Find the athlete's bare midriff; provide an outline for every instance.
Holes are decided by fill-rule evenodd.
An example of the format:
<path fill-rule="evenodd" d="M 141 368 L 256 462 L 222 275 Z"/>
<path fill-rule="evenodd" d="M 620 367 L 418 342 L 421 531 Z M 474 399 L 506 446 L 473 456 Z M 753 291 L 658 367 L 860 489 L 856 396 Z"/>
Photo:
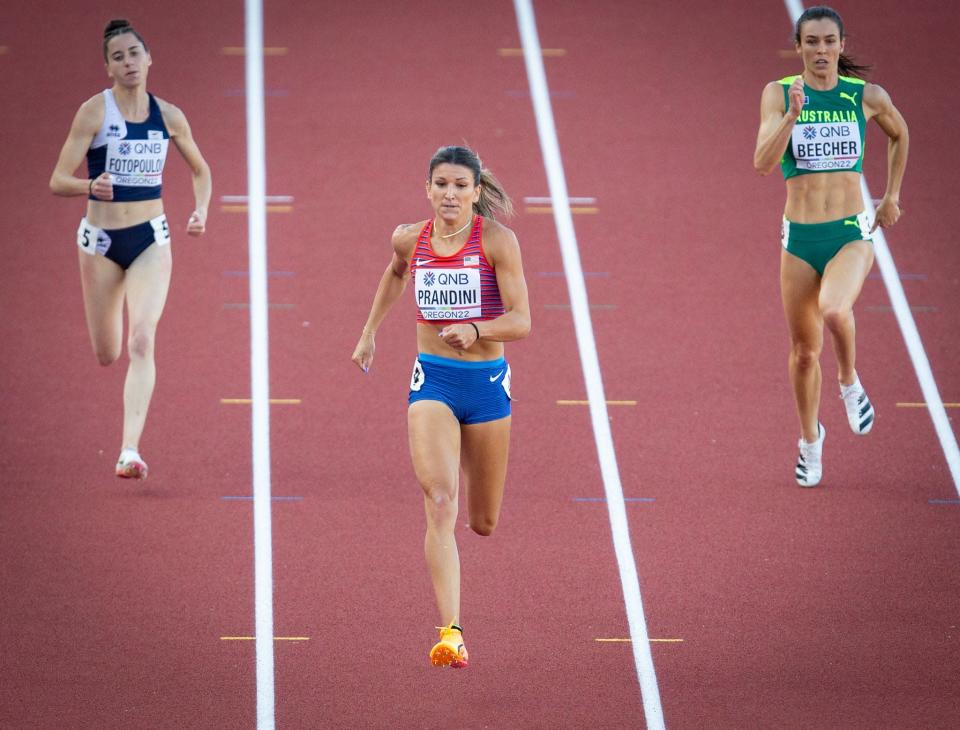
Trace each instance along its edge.
<path fill-rule="evenodd" d="M 417 343 L 419 352 L 452 359 L 459 359 L 465 361 L 483 361 L 496 360 L 504 356 L 504 347 L 502 342 L 486 340 L 479 340 L 464 351 L 458 351 L 449 346 L 438 335 L 444 326 L 464 323 L 452 321 L 434 324 L 417 322 Z"/>
<path fill-rule="evenodd" d="M 864 210 L 860 182 L 861 174 L 856 172 L 825 172 L 799 175 L 790 178 L 786 181 L 787 199 L 784 214 L 789 221 L 799 223 L 818 223 L 837 220 L 855 215 Z"/>
<path fill-rule="evenodd" d="M 127 228 L 152 219 L 163 213 L 163 204 L 160 198 L 151 200 L 122 202 L 114 202 L 95 200 L 88 200 L 86 219 L 89 223 L 98 228 L 112 230 Z"/>

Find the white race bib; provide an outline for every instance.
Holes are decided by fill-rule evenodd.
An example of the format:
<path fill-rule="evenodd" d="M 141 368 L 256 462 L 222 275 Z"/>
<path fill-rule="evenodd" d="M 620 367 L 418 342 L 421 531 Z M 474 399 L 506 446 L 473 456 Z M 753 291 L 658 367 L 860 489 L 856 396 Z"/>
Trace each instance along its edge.
<path fill-rule="evenodd" d="M 478 269 L 441 269 L 417 268 L 415 279 L 415 290 L 417 305 L 426 320 L 461 320 L 479 318 L 481 314 L 481 290 L 480 273 Z"/>
<path fill-rule="evenodd" d="M 113 183 L 117 185 L 140 187 L 155 187 L 162 184 L 162 174 L 169 141 L 165 139 L 132 140 L 120 139 L 108 139 L 105 171 L 113 176 Z"/>
<path fill-rule="evenodd" d="M 844 122 L 795 124 L 792 134 L 792 150 L 798 169 L 812 171 L 848 170 L 854 168 L 862 154 L 863 146 L 858 122 Z"/>

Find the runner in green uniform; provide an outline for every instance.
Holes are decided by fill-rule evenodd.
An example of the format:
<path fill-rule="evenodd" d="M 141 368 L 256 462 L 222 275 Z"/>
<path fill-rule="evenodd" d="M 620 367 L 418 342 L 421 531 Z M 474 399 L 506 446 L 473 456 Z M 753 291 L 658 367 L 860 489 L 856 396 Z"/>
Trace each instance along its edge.
<path fill-rule="evenodd" d="M 839 367 L 838 378 L 850 428 L 862 436 L 871 430 L 875 414 L 855 370 L 855 325 L 852 309 L 873 262 L 872 232 L 879 226 L 892 226 L 900 217 L 899 195 L 907 160 L 908 136 L 906 123 L 885 90 L 860 78 L 869 67 L 858 65 L 843 53 L 845 44 L 843 21 L 833 9 L 822 6 L 807 9 L 796 22 L 795 47 L 804 67 L 803 74 L 768 83 L 761 97 L 761 119 L 754 160 L 755 169 L 766 176 L 780 163 L 786 181 L 787 199 L 783 217 L 781 264 L 781 293 L 791 339 L 789 370 L 801 426 L 800 453 L 794 475 L 799 485 L 812 488 L 822 479 L 822 449 L 825 431 L 819 420 L 821 377 L 819 358 L 822 349 L 824 323 L 830 333 Z M 872 222 L 868 220 L 861 191 L 861 175 L 866 123 L 872 118 L 889 138 L 887 190 Z"/>

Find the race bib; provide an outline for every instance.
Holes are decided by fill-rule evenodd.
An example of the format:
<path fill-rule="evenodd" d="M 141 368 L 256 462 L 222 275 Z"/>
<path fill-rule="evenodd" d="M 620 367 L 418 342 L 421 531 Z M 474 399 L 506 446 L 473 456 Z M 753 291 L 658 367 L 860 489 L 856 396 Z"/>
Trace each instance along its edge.
<path fill-rule="evenodd" d="M 154 241 L 159 245 L 165 245 L 170 243 L 170 234 L 168 221 L 165 215 L 162 215 L 150 220 L 154 233 Z"/>
<path fill-rule="evenodd" d="M 419 268 L 416 270 L 415 287 L 417 305 L 425 320 L 462 320 L 481 317 L 481 292 L 480 271 L 476 269 L 441 269 Z"/>
<path fill-rule="evenodd" d="M 425 380 L 425 375 L 421 364 L 418 359 L 415 359 L 413 371 L 411 376 L 410 389 L 411 391 L 416 392 L 421 389 Z"/>
<path fill-rule="evenodd" d="M 165 139 L 132 140 L 120 139 L 110 139 L 107 144 L 105 171 L 111 174 L 115 185 L 139 187 L 153 187 L 162 185 L 162 174 L 169 140 Z"/>
<path fill-rule="evenodd" d="M 792 150 L 798 169 L 813 171 L 847 170 L 854 168 L 862 155 L 863 147 L 859 126 L 856 121 L 846 122 L 796 124 L 792 132 Z"/>
<path fill-rule="evenodd" d="M 112 242 L 110 236 L 103 230 L 89 224 L 84 217 L 81 222 L 77 232 L 77 245 L 83 252 L 92 255 L 105 255 L 109 249 Z"/>

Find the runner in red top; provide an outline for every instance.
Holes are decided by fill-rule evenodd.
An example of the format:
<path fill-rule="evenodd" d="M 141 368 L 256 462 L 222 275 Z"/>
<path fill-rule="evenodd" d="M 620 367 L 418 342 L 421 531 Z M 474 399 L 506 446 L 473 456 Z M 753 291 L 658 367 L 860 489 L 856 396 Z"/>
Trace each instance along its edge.
<path fill-rule="evenodd" d="M 505 483 L 510 430 L 510 369 L 504 358 L 504 342 L 525 338 L 530 331 L 530 311 L 519 246 L 514 232 L 492 219 L 495 213 L 510 215 L 513 206 L 496 179 L 467 147 L 442 147 L 430 161 L 426 191 L 435 215 L 429 220 L 397 227 L 392 237 L 393 255 L 379 283 L 372 307 L 352 359 L 365 373 L 373 363 L 376 331 L 412 276 L 418 304 L 417 355 L 409 389 L 408 432 L 414 470 L 423 492 L 426 515 L 425 552 L 440 615 L 440 640 L 429 653 L 433 665 L 465 668 L 468 658 L 460 624 L 460 563 L 454 531 L 457 521 L 460 472 L 464 472 L 470 528 L 480 535 L 491 536 L 498 521 Z"/>

